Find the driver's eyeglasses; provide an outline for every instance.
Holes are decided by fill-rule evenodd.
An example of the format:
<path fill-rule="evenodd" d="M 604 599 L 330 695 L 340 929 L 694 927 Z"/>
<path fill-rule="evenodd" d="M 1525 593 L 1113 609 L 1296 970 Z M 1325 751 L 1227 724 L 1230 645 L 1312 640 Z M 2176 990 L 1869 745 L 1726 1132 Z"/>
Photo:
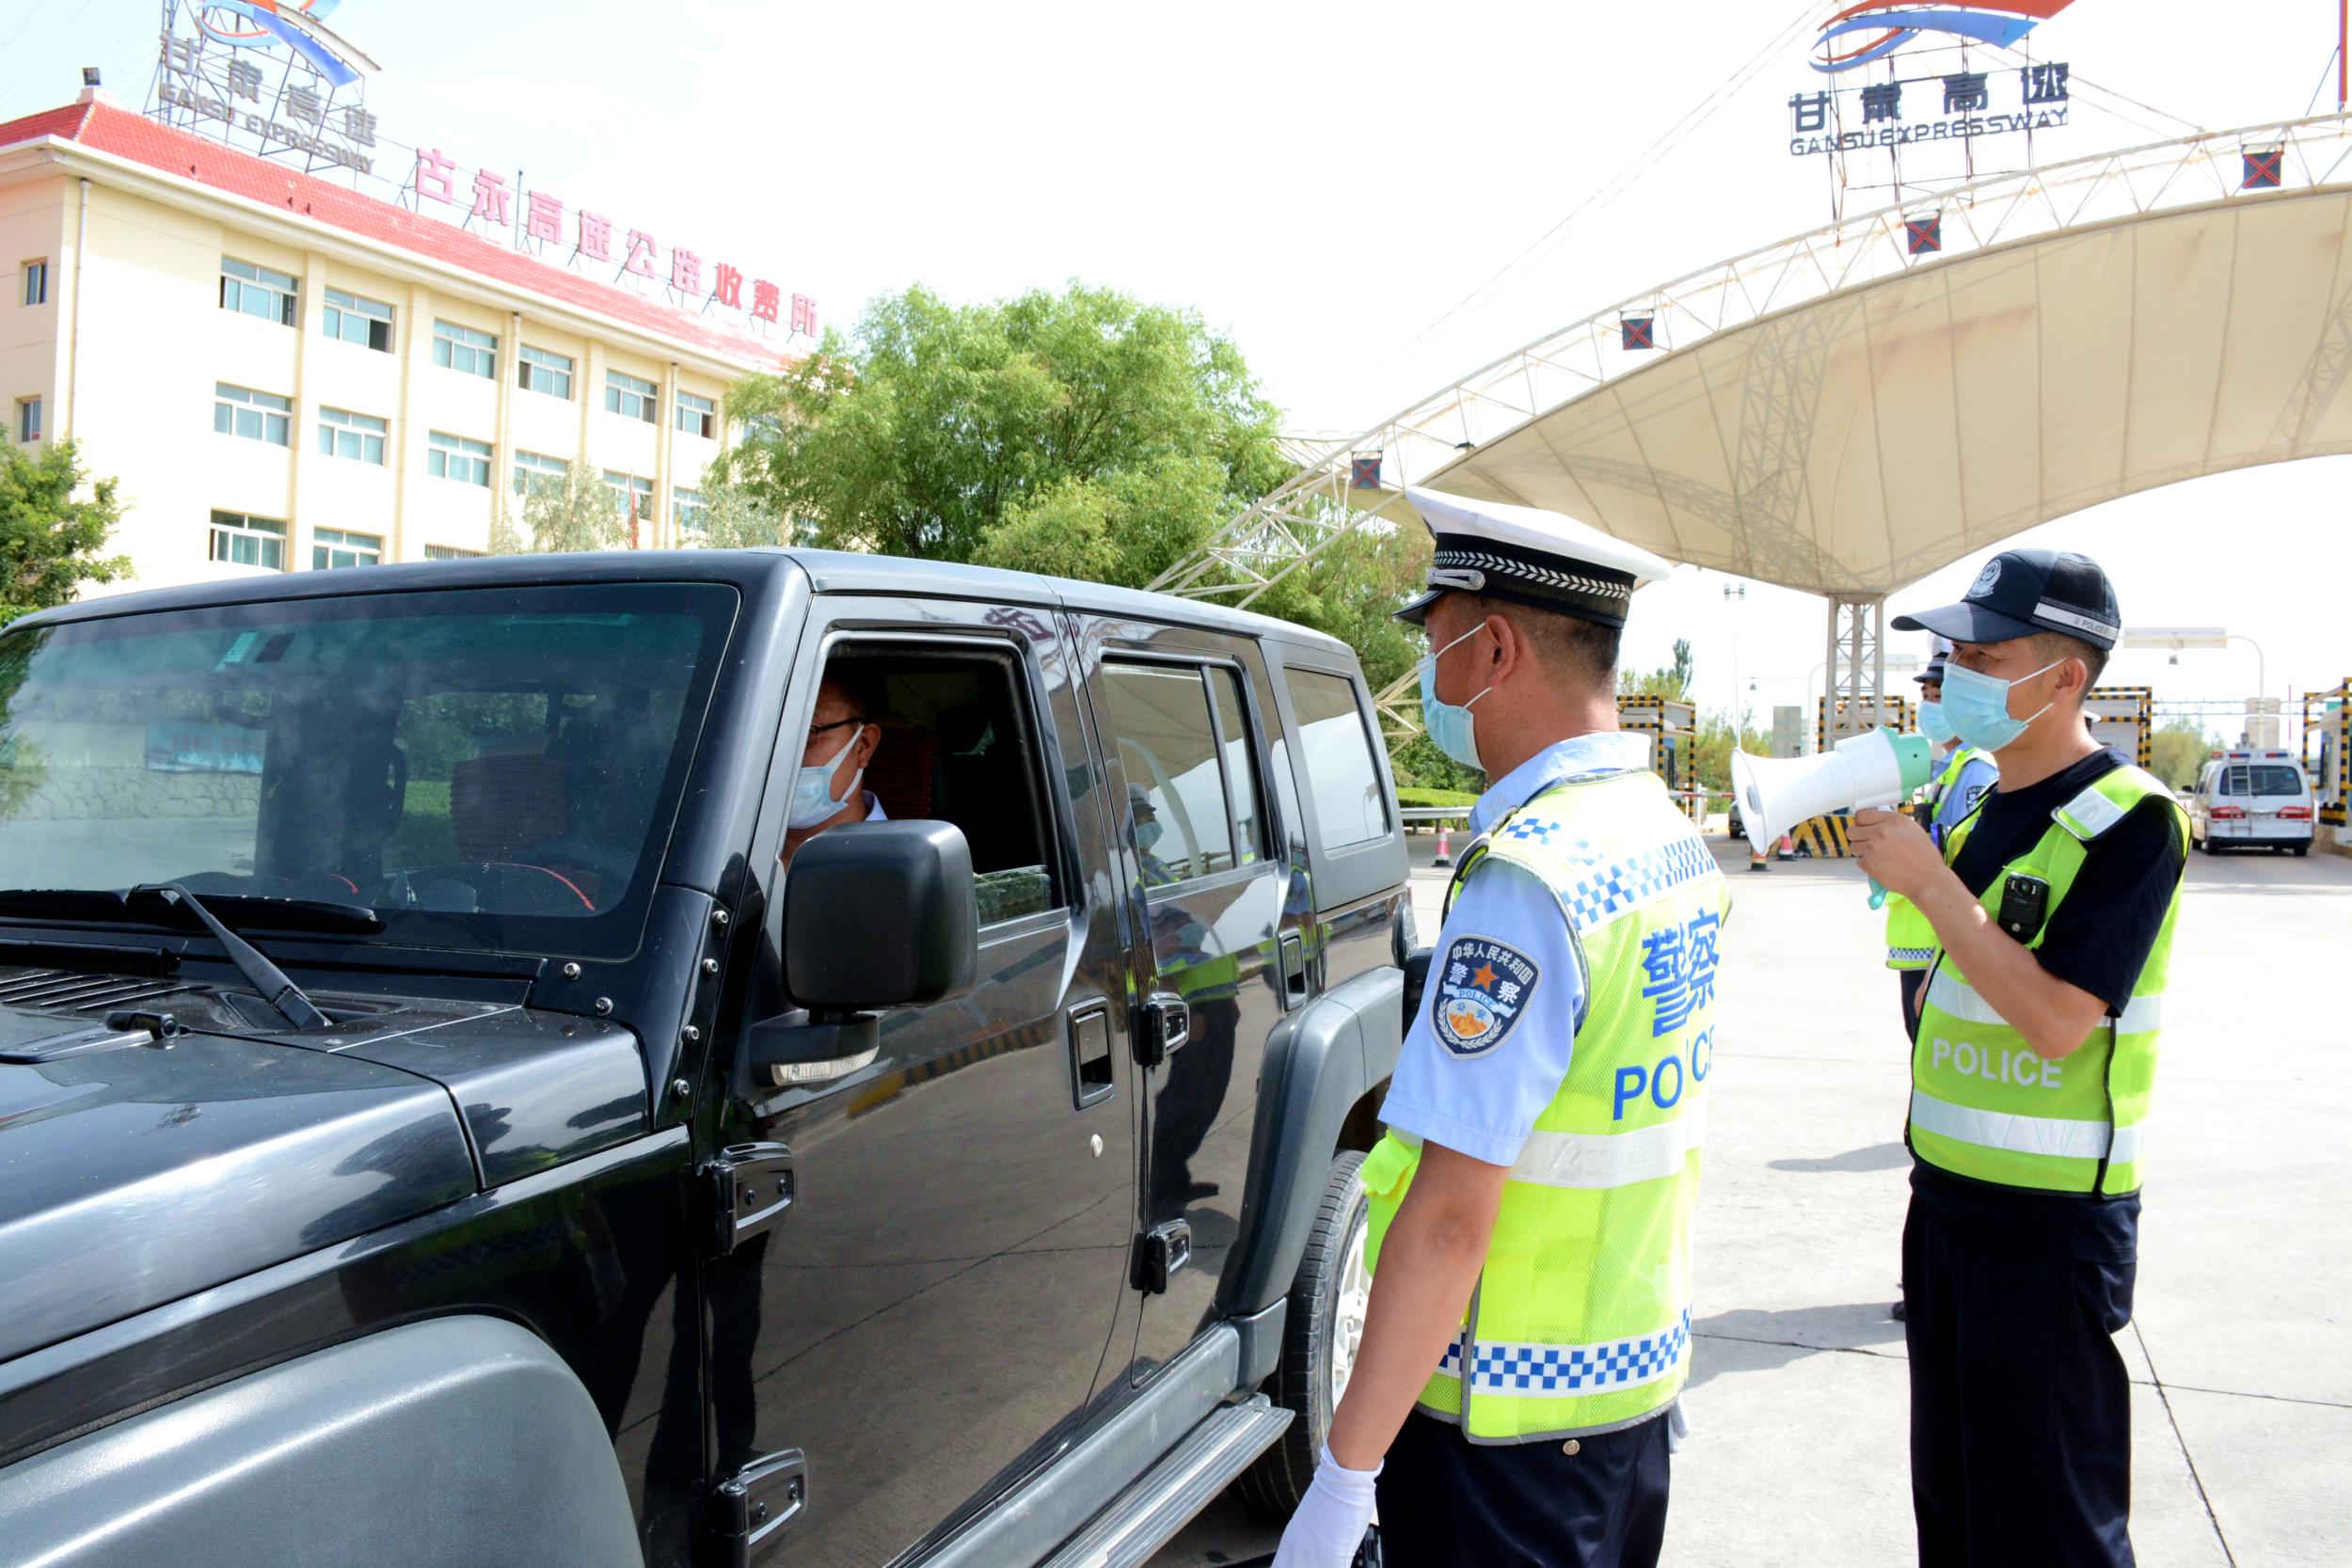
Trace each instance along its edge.
<path fill-rule="evenodd" d="M 816 744 L 818 738 L 826 732 L 863 724 L 868 721 L 861 718 L 853 717 L 848 719 L 812 725 L 803 743 L 804 752 Z"/>

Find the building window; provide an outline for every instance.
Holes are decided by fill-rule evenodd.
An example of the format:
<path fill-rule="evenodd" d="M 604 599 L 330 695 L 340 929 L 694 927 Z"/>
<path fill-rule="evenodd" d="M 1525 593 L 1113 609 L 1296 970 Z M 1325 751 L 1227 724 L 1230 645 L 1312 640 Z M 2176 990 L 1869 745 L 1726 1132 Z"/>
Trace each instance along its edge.
<path fill-rule="evenodd" d="M 707 504 L 698 490 L 673 486 L 672 496 L 673 514 L 678 528 L 682 532 L 699 535 L 706 530 L 707 510 Z"/>
<path fill-rule="evenodd" d="M 485 443 L 440 432 L 430 432 L 427 467 L 429 475 L 487 487 L 491 482 L 491 447 Z"/>
<path fill-rule="evenodd" d="M 546 393 L 569 401 L 572 397 L 574 360 L 569 356 L 524 345 L 518 348 L 518 384 L 523 389 Z"/>
<path fill-rule="evenodd" d="M 604 481 L 612 490 L 617 500 L 628 517 L 641 520 L 652 515 L 652 481 L 647 478 L 641 478 L 607 469 L 603 474 Z"/>
<path fill-rule="evenodd" d="M 393 309 L 390 305 L 329 288 L 324 291 L 323 325 L 325 336 L 385 353 L 391 352 Z"/>
<path fill-rule="evenodd" d="M 675 422 L 677 430 L 707 438 L 716 438 L 718 423 L 715 401 L 680 390 L 676 395 Z"/>
<path fill-rule="evenodd" d="M 216 386 L 215 424 L 215 432 L 283 446 L 290 445 L 291 399 L 219 382 Z"/>
<path fill-rule="evenodd" d="M 539 453 L 518 450 L 514 454 L 512 488 L 515 496 L 523 497 L 538 486 L 551 484 L 560 487 L 571 466 L 566 461 Z"/>
<path fill-rule="evenodd" d="M 427 545 L 424 552 L 426 561 L 449 561 L 483 558 L 485 552 L 443 546 Z"/>
<path fill-rule="evenodd" d="M 43 432 L 43 399 L 35 397 L 19 400 L 17 405 L 17 439 L 20 444 L 28 444 L 41 439 Z"/>
<path fill-rule="evenodd" d="M 319 450 L 323 455 L 358 460 L 380 466 L 385 464 L 387 421 L 383 419 L 340 409 L 321 407 L 318 431 Z"/>
<path fill-rule="evenodd" d="M 659 392 L 654 383 L 616 371 L 608 371 L 605 404 L 608 411 L 650 423 L 657 422 Z"/>
<path fill-rule="evenodd" d="M 295 279 L 290 275 L 224 256 L 221 262 L 220 308 L 290 326 L 296 325 L 298 287 Z"/>
<path fill-rule="evenodd" d="M 21 302 L 27 307 L 43 305 L 47 299 L 49 263 L 46 259 L 26 261 L 23 265 Z"/>
<path fill-rule="evenodd" d="M 311 567 L 318 570 L 373 565 L 381 562 L 382 538 L 377 536 L 323 528 L 314 531 Z"/>
<path fill-rule="evenodd" d="M 209 557 L 212 561 L 283 571 L 287 523 L 281 520 L 215 510 L 211 513 Z"/>
<path fill-rule="evenodd" d="M 433 361 L 435 365 L 490 379 L 496 378 L 498 339 L 494 335 L 437 319 L 434 325 Z"/>

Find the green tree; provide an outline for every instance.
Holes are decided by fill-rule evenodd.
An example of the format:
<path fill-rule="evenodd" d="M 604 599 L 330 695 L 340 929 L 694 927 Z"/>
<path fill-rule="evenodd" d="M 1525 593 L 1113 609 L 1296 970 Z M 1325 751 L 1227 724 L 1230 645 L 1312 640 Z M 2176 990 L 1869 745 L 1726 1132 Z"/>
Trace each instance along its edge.
<path fill-rule="evenodd" d="M 701 529 L 688 538 L 694 544 L 710 548 L 740 548 L 787 543 L 787 529 L 781 516 L 744 484 L 722 478 L 706 479 L 701 488 L 705 507 Z"/>
<path fill-rule="evenodd" d="M 560 476 L 548 474 L 532 477 L 526 487 L 518 519 L 513 507 L 501 503 L 493 518 L 489 539 L 490 554 L 563 553 L 613 549 L 629 544 L 629 523 L 613 490 L 591 469 L 576 464 Z"/>
<path fill-rule="evenodd" d="M 749 376 L 728 391 L 726 412 L 750 433 L 721 458 L 723 478 L 740 483 L 776 515 L 805 520 L 810 543 L 947 561 L 975 561 L 1136 585 L 1194 550 L 1216 525 L 1286 477 L 1275 441 L 1277 418 L 1232 343 L 1208 331 L 1198 316 L 1075 283 L 1057 294 L 1040 291 L 996 303 L 958 308 L 917 287 L 870 304 L 847 341 L 831 332 L 818 351 L 783 374 Z"/>
<path fill-rule="evenodd" d="M 111 582 L 131 575 L 129 557 L 99 555 L 122 519 L 115 479 L 90 481 L 87 496 L 77 498 L 87 477 L 79 461 L 77 443 L 68 438 L 48 442 L 37 455 L 13 445 L 0 434 L 0 626 L 34 610 L 70 603 L 84 584 Z"/>
<path fill-rule="evenodd" d="M 2207 733 L 2198 721 L 2185 718 L 2175 718 L 2157 727 L 2151 737 L 2152 771 L 2169 787 L 2182 792 L 2194 787 L 2211 751 L 2220 748 L 2220 740 Z"/>
<path fill-rule="evenodd" d="M 1691 644 L 1687 640 L 1677 639 L 1673 645 L 1672 660 L 1669 665 L 1646 672 L 1621 671 L 1618 689 L 1621 695 L 1641 696 L 1671 701 L 1689 701 L 1694 676 L 1694 663 Z"/>

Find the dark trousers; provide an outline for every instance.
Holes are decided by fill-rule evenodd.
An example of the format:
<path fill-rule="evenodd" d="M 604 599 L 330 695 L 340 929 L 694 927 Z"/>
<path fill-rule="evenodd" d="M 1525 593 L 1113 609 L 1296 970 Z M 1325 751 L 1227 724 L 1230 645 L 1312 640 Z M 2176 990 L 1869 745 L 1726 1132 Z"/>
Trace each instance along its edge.
<path fill-rule="evenodd" d="M 1416 1412 L 1409 1416 L 1390 1451 L 1376 1488 L 1385 1568 L 1653 1568 L 1661 1551 L 1669 1491 L 1667 1418 L 1661 1416 L 1619 1432 L 1577 1439 L 1573 1456 L 1558 1439 L 1490 1446 L 1470 1444 L 1457 1427 Z"/>
<path fill-rule="evenodd" d="M 2130 1418 L 2127 1371 L 2111 1337 L 2129 1322 L 2136 1264 L 2020 1256 L 2001 1245 L 1998 1231 L 1948 1222 L 1915 1195 L 1905 1227 L 1902 1251 L 1911 1400 L 1912 1474 L 1920 1568 L 2127 1567 L 2135 1561 L 2129 1538 Z"/>

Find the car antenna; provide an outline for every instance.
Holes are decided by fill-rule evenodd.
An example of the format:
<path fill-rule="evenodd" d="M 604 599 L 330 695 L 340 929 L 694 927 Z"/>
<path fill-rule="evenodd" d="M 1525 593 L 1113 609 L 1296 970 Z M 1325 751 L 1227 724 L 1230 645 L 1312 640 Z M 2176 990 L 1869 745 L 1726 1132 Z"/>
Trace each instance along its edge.
<path fill-rule="evenodd" d="M 156 895 L 168 903 L 183 903 L 213 933 L 242 975 L 262 994 L 263 999 L 296 1029 L 325 1028 L 332 1022 L 282 971 L 258 950 L 230 930 L 187 888 L 176 882 L 141 884 L 130 891 Z"/>

